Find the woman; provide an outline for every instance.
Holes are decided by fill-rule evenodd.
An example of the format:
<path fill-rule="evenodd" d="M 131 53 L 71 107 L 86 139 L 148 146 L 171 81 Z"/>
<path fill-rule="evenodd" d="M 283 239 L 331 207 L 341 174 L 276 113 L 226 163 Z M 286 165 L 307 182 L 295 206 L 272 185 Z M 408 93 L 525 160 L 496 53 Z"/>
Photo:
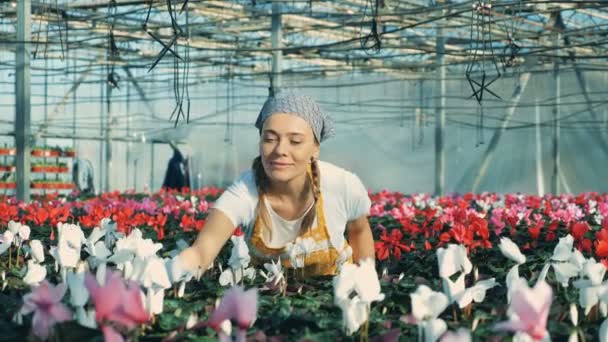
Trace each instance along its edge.
<path fill-rule="evenodd" d="M 366 190 L 357 176 L 330 163 L 319 161 L 320 143 L 333 134 L 333 123 L 312 98 L 290 93 L 270 98 L 265 103 L 255 124 L 260 133 L 259 156 L 254 160 L 252 169 L 245 172 L 222 194 L 210 211 L 205 226 L 198 235 L 196 242 L 173 260 L 172 275 L 174 279 L 182 272 L 195 270 L 198 265 L 204 270 L 212 263 L 237 226 L 243 226 L 252 261 L 255 265 L 280 258 L 285 266 L 291 267 L 286 246 L 298 239 L 313 238 L 315 242 L 311 251 L 302 256 L 306 275 L 334 275 L 340 262 L 349 259 L 355 262 L 367 258 L 374 258 L 373 236 L 367 219 L 371 203 Z M 345 230 L 348 238 L 345 242 Z"/>

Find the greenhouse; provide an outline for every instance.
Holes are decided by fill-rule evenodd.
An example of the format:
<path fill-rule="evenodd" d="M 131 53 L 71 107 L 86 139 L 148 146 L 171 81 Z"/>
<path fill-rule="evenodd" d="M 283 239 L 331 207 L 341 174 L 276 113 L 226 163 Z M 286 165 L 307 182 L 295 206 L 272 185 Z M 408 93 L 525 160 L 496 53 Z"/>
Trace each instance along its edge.
<path fill-rule="evenodd" d="M 484 0 L 0 0 L 0 194 L 0 341 L 214 341 L 608 341 L 608 196 L 608 100 L 608 1 Z"/>

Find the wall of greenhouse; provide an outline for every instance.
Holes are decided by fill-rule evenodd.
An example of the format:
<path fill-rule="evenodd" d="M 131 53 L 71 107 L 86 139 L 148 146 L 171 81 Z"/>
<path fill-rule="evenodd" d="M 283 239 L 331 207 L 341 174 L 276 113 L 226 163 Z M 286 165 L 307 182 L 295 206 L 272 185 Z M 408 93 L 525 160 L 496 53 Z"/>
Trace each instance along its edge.
<path fill-rule="evenodd" d="M 167 141 L 174 140 L 191 148 L 191 183 L 193 187 L 208 185 L 226 186 L 241 172 L 249 167 L 252 159 L 257 155 L 257 131 L 252 125 L 268 93 L 268 79 L 247 77 L 231 79 L 210 76 L 212 69 L 191 70 L 189 75 L 190 123 L 180 122 L 175 130 L 169 118 L 176 104 L 172 78 L 161 70 L 148 73 L 146 68 L 130 68 L 145 97 L 145 101 L 132 82 L 122 79 L 110 95 L 110 135 L 111 139 L 110 190 L 157 190 L 161 187 L 168 161 L 172 153 Z M 355 172 L 372 191 L 387 189 L 411 193 L 433 191 L 435 160 L 435 75 L 432 70 L 424 74 L 349 73 L 338 76 L 283 76 L 283 88 L 298 88 L 317 99 L 336 121 L 338 134 L 322 145 L 322 158 Z M 445 143 L 446 151 L 446 193 L 475 191 L 549 193 L 553 164 L 553 112 L 555 108 L 556 81 L 554 70 L 534 71 L 526 84 L 520 80 L 525 68 L 509 70 L 489 88 L 502 98 L 497 98 L 486 92 L 480 108 L 460 67 L 448 70 L 447 82 Z M 37 139 L 35 145 L 56 145 L 74 147 L 78 157 L 90 160 L 94 166 L 96 189 L 101 189 L 105 169 L 108 108 L 106 77 L 98 68 L 72 60 L 51 60 L 40 58 L 32 61 L 32 133 L 44 136 L 43 123 L 48 122 L 47 134 L 53 138 Z M 607 75 L 605 71 L 583 71 L 578 78 L 572 65 L 564 63 L 560 72 L 559 136 L 560 164 L 559 192 L 608 191 L 608 182 L 603 181 L 607 161 L 608 121 L 604 87 Z M 0 109 L 0 145 L 14 145 L 14 54 L 3 50 L 0 54 Z M 483 177 L 476 177 L 485 152 L 497 131 L 500 135 Z M 500 130 L 512 105 L 516 106 L 504 131 Z M 516 87 L 523 89 L 517 104 L 512 99 Z M 74 92 L 69 92 L 75 81 L 78 85 Z"/>

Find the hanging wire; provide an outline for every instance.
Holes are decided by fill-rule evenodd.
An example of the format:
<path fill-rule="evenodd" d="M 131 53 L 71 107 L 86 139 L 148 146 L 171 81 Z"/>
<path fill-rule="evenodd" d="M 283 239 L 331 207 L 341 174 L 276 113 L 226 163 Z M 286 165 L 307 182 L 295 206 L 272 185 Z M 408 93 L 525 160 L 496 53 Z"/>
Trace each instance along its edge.
<path fill-rule="evenodd" d="M 187 37 L 187 44 L 183 47 L 185 60 L 180 57 L 177 53 L 179 50 L 179 45 L 176 43 L 179 36 L 183 36 L 184 33 L 177 21 L 177 13 L 175 13 L 171 5 L 171 1 L 167 0 L 167 6 L 171 20 L 171 25 L 173 33 L 173 38 L 171 43 L 161 53 L 157 59 L 156 64 L 167 51 L 171 50 L 170 46 L 175 46 L 176 53 L 173 53 L 173 91 L 176 104 L 169 120 L 170 122 L 175 115 L 174 128 L 178 125 L 180 118 L 189 123 L 190 111 L 190 100 L 188 84 L 189 84 L 190 52 L 190 41 L 189 12 L 187 2 L 181 7 L 180 14 L 185 10 Z M 186 108 L 184 111 L 184 97 L 187 98 Z M 184 62 L 180 67 L 180 60 Z"/>
<path fill-rule="evenodd" d="M 58 31 L 59 36 L 61 51 L 61 55 L 60 60 L 63 61 L 65 56 L 64 55 L 64 46 L 62 32 L 61 28 L 62 24 L 58 24 L 57 26 L 59 33 Z M 65 18 L 65 13 L 64 11 L 60 11 L 59 7 L 58 0 L 55 0 L 55 12 L 58 13 L 62 13 L 62 23 L 64 22 Z M 65 23 L 66 27 L 67 27 L 67 22 Z M 110 2 L 114 2 L 114 0 L 113 1 Z"/>
<path fill-rule="evenodd" d="M 370 28 L 370 32 L 363 37 L 362 34 L 368 6 L 368 1 L 365 2 L 365 7 L 363 11 L 363 15 L 360 30 L 360 40 L 361 48 L 368 54 L 373 53 L 377 53 L 381 50 L 382 46 L 382 42 L 380 36 L 378 32 L 378 9 L 380 5 L 380 0 L 369 0 L 369 6 L 371 7 L 372 17 Z"/>
<path fill-rule="evenodd" d="M 36 37 L 35 46 L 33 54 L 33 58 L 36 59 L 38 55 L 38 50 L 40 43 L 40 34 L 42 31 L 42 20 L 44 16 L 49 10 L 49 4 L 46 3 L 46 0 L 42 0 L 40 7 L 41 9 L 41 13 L 39 13 L 38 28 L 38 32 L 37 30 Z M 47 58 L 46 53 L 48 44 L 48 40 L 49 24 L 47 20 L 46 29 L 46 33 L 44 45 L 45 45 L 43 58 Z"/>
<path fill-rule="evenodd" d="M 500 57 L 504 73 L 508 67 L 513 67 L 519 54 L 521 47 L 516 42 L 516 28 L 518 25 L 521 18 L 522 4 L 522 0 L 518 0 L 516 10 L 515 6 L 505 7 L 504 13 L 506 17 L 507 11 L 509 11 L 511 15 L 511 20 L 504 25 L 503 26 L 507 40 L 504 46 Z"/>
<path fill-rule="evenodd" d="M 106 68 L 107 72 L 106 81 L 109 85 L 115 88 L 119 89 L 119 84 L 120 79 L 119 75 L 115 71 L 115 66 L 114 62 L 119 56 L 119 50 L 115 40 L 114 31 L 117 15 L 117 7 L 116 2 L 113 0 L 108 3 L 107 16 L 107 21 L 110 22 L 110 28 L 108 36 L 108 43 L 106 53 L 107 59 L 109 62 Z"/>

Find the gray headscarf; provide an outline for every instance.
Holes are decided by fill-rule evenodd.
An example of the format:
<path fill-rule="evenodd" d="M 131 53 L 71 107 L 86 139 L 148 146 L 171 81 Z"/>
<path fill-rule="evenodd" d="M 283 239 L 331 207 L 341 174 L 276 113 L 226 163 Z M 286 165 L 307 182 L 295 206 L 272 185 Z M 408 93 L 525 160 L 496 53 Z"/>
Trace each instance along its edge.
<path fill-rule="evenodd" d="M 311 126 L 317 141 L 321 142 L 334 135 L 335 131 L 334 124 L 330 117 L 321 109 L 317 102 L 309 96 L 297 94 L 293 92 L 283 92 L 273 97 L 269 97 L 263 106 L 255 123 L 255 127 L 261 130 L 266 119 L 272 115 L 278 113 L 287 113 L 295 115 L 305 120 Z"/>

